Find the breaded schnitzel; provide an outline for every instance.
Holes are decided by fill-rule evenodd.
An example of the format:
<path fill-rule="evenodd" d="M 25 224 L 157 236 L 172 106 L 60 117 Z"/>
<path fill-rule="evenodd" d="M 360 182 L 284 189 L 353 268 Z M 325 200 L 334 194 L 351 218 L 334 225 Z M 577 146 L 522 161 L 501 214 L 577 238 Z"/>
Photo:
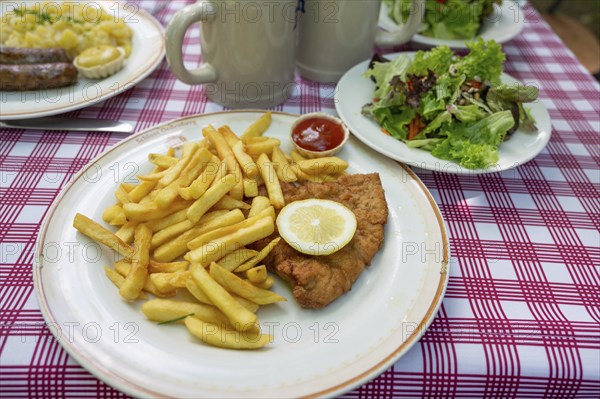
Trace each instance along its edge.
<path fill-rule="evenodd" d="M 351 241 L 339 251 L 327 256 L 311 256 L 296 251 L 283 240 L 275 247 L 265 262 L 268 268 L 292 285 L 293 293 L 298 303 L 305 308 L 321 308 L 327 305 L 349 290 L 360 274 L 371 261 L 384 239 L 384 226 L 387 220 L 388 211 L 383 188 L 378 174 L 357 174 L 341 176 L 336 182 L 316 183 L 309 183 L 299 186 L 282 183 L 282 189 L 287 203 L 312 198 L 333 200 L 341 203 L 353 211 L 357 219 L 357 230 Z M 259 244 L 261 248 L 268 240 Z"/>

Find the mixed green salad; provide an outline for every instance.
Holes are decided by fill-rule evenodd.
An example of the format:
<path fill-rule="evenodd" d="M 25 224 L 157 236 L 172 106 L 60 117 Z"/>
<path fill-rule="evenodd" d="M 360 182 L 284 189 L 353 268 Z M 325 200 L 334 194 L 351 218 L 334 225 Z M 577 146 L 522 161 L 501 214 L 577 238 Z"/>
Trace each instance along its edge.
<path fill-rule="evenodd" d="M 427 36 L 443 39 L 470 39 L 475 37 L 479 31 L 484 19 L 493 13 L 494 9 L 494 3 L 500 5 L 503 0 L 425 0 L 425 9 L 423 21 L 423 26 L 420 34 Z M 411 0 L 384 0 L 388 7 L 389 11 L 389 16 L 397 23 L 405 23 L 412 9 Z"/>
<path fill-rule="evenodd" d="M 391 61 L 375 57 L 364 75 L 376 82 L 372 101 L 363 107 L 363 114 L 375 120 L 381 127 L 384 133 L 402 141 L 409 147 L 430 151 L 435 157 L 456 162 L 466 168 L 477 169 L 488 167 L 498 162 L 498 146 L 518 128 L 523 131 L 537 131 L 534 120 L 523 104 L 537 100 L 538 92 L 536 87 L 517 84 L 503 84 L 500 79 L 505 58 L 500 46 L 494 41 L 484 41 L 480 39 L 467 44 L 470 52 L 461 58 L 446 46 L 440 46 L 428 51 L 418 51 L 412 59 L 407 55 L 402 55 Z"/>

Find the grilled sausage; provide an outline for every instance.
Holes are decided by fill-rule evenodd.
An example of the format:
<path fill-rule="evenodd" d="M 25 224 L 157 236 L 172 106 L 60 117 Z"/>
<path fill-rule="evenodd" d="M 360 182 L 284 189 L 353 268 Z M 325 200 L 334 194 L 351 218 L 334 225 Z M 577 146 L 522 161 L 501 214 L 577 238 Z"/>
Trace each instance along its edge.
<path fill-rule="evenodd" d="M 25 64 L 17 65 L 0 65 L 0 90 L 5 91 L 19 91 L 49 89 L 67 86 L 76 83 L 78 78 L 78 71 L 71 63 L 45 63 L 43 64 L 33 64 L 29 65 Z"/>
<path fill-rule="evenodd" d="M 33 64 L 56 63 L 67 63 L 72 61 L 67 54 L 66 50 L 62 48 L 48 48 L 44 49 L 32 48 L 19 48 L 0 46 L 0 64 L 14 65 L 21 64 Z"/>

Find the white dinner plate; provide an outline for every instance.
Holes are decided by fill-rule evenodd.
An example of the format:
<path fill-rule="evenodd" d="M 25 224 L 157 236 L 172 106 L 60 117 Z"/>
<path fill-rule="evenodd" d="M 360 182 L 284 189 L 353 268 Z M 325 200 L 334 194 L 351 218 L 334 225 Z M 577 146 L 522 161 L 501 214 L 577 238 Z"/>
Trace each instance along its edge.
<path fill-rule="evenodd" d="M 81 77 L 75 85 L 60 88 L 34 91 L 14 92 L 0 91 L 0 120 L 23 119 L 53 115 L 86 107 L 108 99 L 133 87 L 156 69 L 162 61 L 165 51 L 164 31 L 162 25 L 152 16 L 134 3 L 108 2 L 103 1 L 90 3 L 95 6 L 100 5 L 110 14 L 123 19 L 133 32 L 131 56 L 126 60 L 124 68 L 115 74 L 101 80 L 92 80 Z M 0 17 L 3 13 L 13 10 L 16 6 L 20 7 L 25 6 L 29 7 L 41 1 L 26 0 L 17 2 L 4 1 L 0 3 Z"/>
<path fill-rule="evenodd" d="M 381 128 L 377 123 L 361 113 L 363 105 L 372 101 L 375 85 L 369 78 L 365 78 L 363 74 L 367 69 L 370 61 L 367 60 L 351 68 L 339 81 L 335 93 L 335 103 L 337 112 L 353 134 L 364 143 L 379 152 L 391 158 L 419 168 L 449 173 L 464 174 L 472 174 L 493 173 L 513 168 L 523 164 L 532 159 L 545 147 L 551 136 L 551 122 L 549 114 L 539 99 L 535 102 L 526 104 L 535 120 L 538 132 L 526 132 L 520 129 L 514 132 L 509 140 L 500 144 L 498 151 L 499 159 L 497 163 L 484 169 L 467 169 L 454 162 L 440 159 L 435 157 L 429 152 L 421 149 L 411 148 L 401 141 L 382 133 Z M 508 84 L 516 84 L 517 80 L 508 75 L 503 73 L 501 77 L 502 82 Z M 415 53 L 397 53 L 384 56 L 390 60 L 402 54 L 410 56 Z"/>
<path fill-rule="evenodd" d="M 119 184 L 151 169 L 146 155 L 151 152 L 162 152 L 187 140 L 201 139 L 201 126 L 226 124 L 239 133 L 260 116 L 263 111 L 237 111 L 185 117 L 150 129 L 122 141 L 84 167 L 64 189 L 48 211 L 38 237 L 39 250 L 33 272 L 36 292 L 42 312 L 50 328 L 62 345 L 83 367 L 117 389 L 138 397 L 224 397 L 235 398 L 333 396 L 350 390 L 375 377 L 393 364 L 423 335 L 438 310 L 447 284 L 449 251 L 448 239 L 441 215 L 432 197 L 420 180 L 406 167 L 378 154 L 351 137 L 339 156 L 350 162 L 349 173 L 379 172 L 390 208 L 383 246 L 350 291 L 322 310 L 300 309 L 285 282 L 277 278 L 274 290 L 290 301 L 262 307 L 258 314 L 264 332 L 271 328 L 275 341 L 258 351 L 236 351 L 207 346 L 189 334 L 182 324 L 159 325 L 146 319 L 140 311 L 140 303 L 127 303 L 119 297 L 118 290 L 104 275 L 103 267 L 115 261 L 115 254 L 105 248 L 101 250 L 70 226 L 77 211 L 101 222 L 102 210 L 115 203 L 113 192 Z M 266 134 L 280 138 L 285 152 L 292 149 L 286 136 L 297 115 L 273 113 L 273 122 Z"/>
<path fill-rule="evenodd" d="M 525 18 L 523 12 L 518 4 L 509 0 L 504 0 L 501 6 L 494 5 L 494 12 L 489 16 L 485 18 L 478 35 L 485 40 L 494 40 L 499 43 L 504 43 L 514 38 L 521 32 L 524 27 Z M 441 39 L 417 34 L 412 37 L 412 42 L 425 46 L 432 47 L 442 45 L 446 45 L 452 48 L 459 49 L 467 49 L 466 43 L 468 39 L 455 40 L 445 39 Z M 384 3 L 381 8 L 379 22 L 381 27 L 390 31 L 397 29 L 397 24 L 388 16 L 388 7 Z"/>

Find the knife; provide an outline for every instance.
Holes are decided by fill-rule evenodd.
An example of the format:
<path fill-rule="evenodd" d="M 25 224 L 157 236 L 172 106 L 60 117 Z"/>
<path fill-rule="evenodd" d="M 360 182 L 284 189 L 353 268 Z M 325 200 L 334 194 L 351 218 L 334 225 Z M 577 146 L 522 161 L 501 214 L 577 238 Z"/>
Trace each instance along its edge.
<path fill-rule="evenodd" d="M 0 127 L 24 129 L 45 130 L 59 130 L 82 131 L 99 131 L 110 132 L 131 133 L 134 127 L 129 123 L 111 120 L 106 120 L 86 118 L 81 118 L 73 119 L 53 117 L 43 117 L 37 118 L 17 120 L 0 120 Z"/>

